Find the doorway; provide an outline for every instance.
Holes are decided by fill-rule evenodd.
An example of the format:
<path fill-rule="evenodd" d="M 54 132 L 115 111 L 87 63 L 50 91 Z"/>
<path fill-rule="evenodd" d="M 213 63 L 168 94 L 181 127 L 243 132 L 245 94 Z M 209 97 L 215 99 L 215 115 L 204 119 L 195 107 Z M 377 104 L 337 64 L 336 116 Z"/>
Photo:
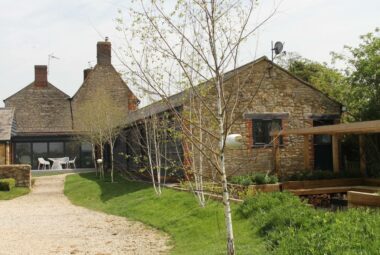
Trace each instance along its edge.
<path fill-rule="evenodd" d="M 314 169 L 317 170 L 326 170 L 331 171 L 333 170 L 332 147 L 332 139 L 331 135 L 314 135 Z M 314 119 L 313 122 L 313 127 L 328 125 L 333 125 L 335 120 L 331 119 Z"/>

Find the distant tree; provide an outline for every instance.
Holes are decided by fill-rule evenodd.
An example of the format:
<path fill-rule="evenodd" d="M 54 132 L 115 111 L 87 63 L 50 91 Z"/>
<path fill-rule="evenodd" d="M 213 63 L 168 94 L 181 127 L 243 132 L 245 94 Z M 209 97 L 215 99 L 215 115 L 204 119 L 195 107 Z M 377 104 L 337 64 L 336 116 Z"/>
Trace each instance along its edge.
<path fill-rule="evenodd" d="M 360 36 L 361 42 L 357 47 L 348 46 L 344 46 L 345 52 L 343 53 L 332 53 L 333 59 L 336 62 L 343 62 L 345 67 L 344 72 L 347 78 L 347 82 L 350 86 L 350 91 L 349 95 L 351 103 L 351 109 L 354 114 L 356 120 L 367 120 L 380 119 L 380 29 L 376 28 L 373 32 Z"/>
<path fill-rule="evenodd" d="M 321 63 L 304 58 L 298 54 L 293 52 L 291 52 L 286 55 L 281 57 L 279 60 L 279 64 L 286 69 L 299 78 L 311 84 L 317 88 L 331 97 L 342 103 L 346 106 L 347 100 L 347 96 L 349 88 L 346 77 L 340 71 L 333 67 L 328 66 L 327 63 Z"/>

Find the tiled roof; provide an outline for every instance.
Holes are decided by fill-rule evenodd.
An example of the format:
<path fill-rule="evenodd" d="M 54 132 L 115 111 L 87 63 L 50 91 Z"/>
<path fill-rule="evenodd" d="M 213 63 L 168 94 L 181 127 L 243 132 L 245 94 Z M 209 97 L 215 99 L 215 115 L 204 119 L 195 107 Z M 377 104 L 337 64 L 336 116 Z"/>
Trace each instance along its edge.
<path fill-rule="evenodd" d="M 12 135 L 14 135 L 15 131 L 14 109 L 15 108 L 0 108 L 0 141 L 8 141 L 10 140 Z"/>
<path fill-rule="evenodd" d="M 33 82 L 10 97 L 4 100 L 5 106 L 15 108 L 14 117 L 17 123 L 17 132 L 45 132 L 54 131 L 59 132 L 72 130 L 72 121 L 70 101 L 70 97 L 50 83 L 48 83 L 46 87 L 41 88 L 34 86 L 34 82 Z"/>

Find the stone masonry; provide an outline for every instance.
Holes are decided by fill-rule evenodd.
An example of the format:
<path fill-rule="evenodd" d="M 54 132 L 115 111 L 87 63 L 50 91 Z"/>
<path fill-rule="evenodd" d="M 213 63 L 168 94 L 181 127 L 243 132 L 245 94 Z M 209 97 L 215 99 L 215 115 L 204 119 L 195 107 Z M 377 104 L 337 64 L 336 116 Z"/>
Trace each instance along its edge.
<path fill-rule="evenodd" d="M 254 145 L 254 140 L 252 128 L 254 120 L 251 116 L 277 116 L 281 121 L 282 129 L 294 128 L 311 127 L 313 122 L 309 117 L 313 115 L 331 115 L 338 116 L 335 121 L 339 121 L 341 105 L 310 85 L 297 78 L 265 58 L 261 59 L 233 71 L 229 75 L 225 75 L 225 87 L 226 97 L 231 95 L 231 102 L 239 102 L 231 119 L 237 119 L 231 128 L 230 134 L 241 134 L 245 140 L 243 148 L 227 150 L 225 156 L 228 175 L 236 175 L 254 172 L 273 172 L 274 164 L 272 145 Z M 282 137 L 283 143 L 280 147 L 280 173 L 287 174 L 306 169 L 304 164 L 303 137 L 297 136 Z M 215 89 L 211 86 L 202 91 L 204 98 L 208 103 L 208 108 L 216 110 Z M 203 108 L 203 122 L 215 135 L 218 131 L 218 127 L 208 110 Z M 211 147 L 216 148 L 218 141 L 204 133 L 204 140 Z M 215 172 L 210 164 L 205 163 L 204 168 L 209 175 L 215 176 Z M 185 115 L 190 109 L 189 101 L 184 101 Z M 312 147 L 308 153 L 313 154 Z M 231 114 L 227 109 L 227 117 Z M 196 150 L 192 155 L 197 155 Z M 312 154 L 309 159 L 313 160 Z"/>
<path fill-rule="evenodd" d="M 84 82 L 72 99 L 72 104 L 74 125 L 74 129 L 77 129 L 80 121 L 80 110 L 84 103 L 89 100 L 96 100 L 96 96 L 99 92 L 106 93 L 112 97 L 114 103 L 123 110 L 127 119 L 128 111 L 136 109 L 138 101 L 126 84 L 121 78 L 120 75 L 111 64 L 111 46 L 110 42 L 98 42 L 97 47 L 97 55 L 98 61 L 96 66 L 91 70 L 86 69 L 84 73 Z"/>
<path fill-rule="evenodd" d="M 0 165 L 0 179 L 13 178 L 16 182 L 16 186 L 21 187 L 26 187 L 31 188 L 31 166 L 29 165 Z"/>

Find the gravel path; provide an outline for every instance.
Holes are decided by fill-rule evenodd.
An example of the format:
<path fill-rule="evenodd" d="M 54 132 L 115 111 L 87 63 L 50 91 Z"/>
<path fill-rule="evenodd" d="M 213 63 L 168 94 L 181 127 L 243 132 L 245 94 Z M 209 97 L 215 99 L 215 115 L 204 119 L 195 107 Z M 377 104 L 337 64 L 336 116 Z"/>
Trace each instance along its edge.
<path fill-rule="evenodd" d="M 94 254 L 98 255 L 115 254 L 159 254 L 166 253 L 170 248 L 166 244 L 169 239 L 166 235 L 137 222 L 130 221 L 125 218 L 105 214 L 72 205 L 63 193 L 65 175 L 38 177 L 32 192 L 25 196 L 8 201 L 0 201 L 0 254 L 34 254 L 38 255 L 49 254 Z"/>

